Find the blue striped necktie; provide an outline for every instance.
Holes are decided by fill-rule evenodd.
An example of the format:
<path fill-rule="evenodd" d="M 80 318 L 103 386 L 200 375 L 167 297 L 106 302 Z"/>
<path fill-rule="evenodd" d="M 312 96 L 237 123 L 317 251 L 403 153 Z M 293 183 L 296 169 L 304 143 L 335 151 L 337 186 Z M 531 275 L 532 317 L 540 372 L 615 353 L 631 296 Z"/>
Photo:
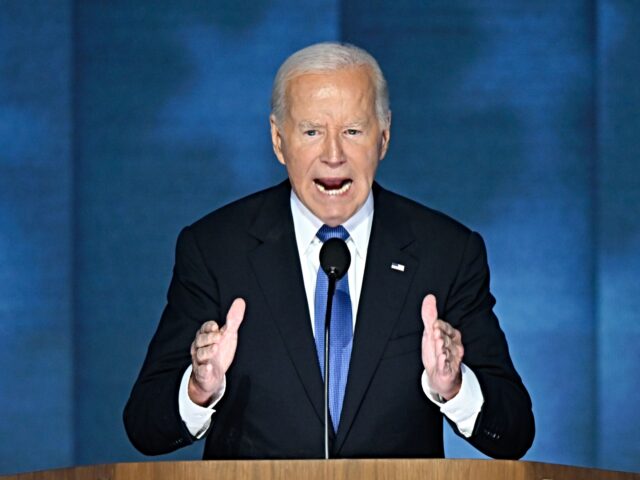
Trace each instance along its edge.
<path fill-rule="evenodd" d="M 330 328 L 329 363 L 329 408 L 334 431 L 337 432 L 342 408 L 348 373 L 353 338 L 352 311 L 348 280 L 348 276 L 347 274 L 337 282 L 333 301 Z M 315 294 L 315 339 L 321 371 L 324 379 L 324 333 L 328 288 L 328 278 L 323 270 L 319 267 L 317 278 Z M 319 230 L 316 235 L 323 243 L 330 238 L 339 238 L 346 241 L 349 237 L 347 230 L 342 226 L 334 227 L 323 225 Z"/>

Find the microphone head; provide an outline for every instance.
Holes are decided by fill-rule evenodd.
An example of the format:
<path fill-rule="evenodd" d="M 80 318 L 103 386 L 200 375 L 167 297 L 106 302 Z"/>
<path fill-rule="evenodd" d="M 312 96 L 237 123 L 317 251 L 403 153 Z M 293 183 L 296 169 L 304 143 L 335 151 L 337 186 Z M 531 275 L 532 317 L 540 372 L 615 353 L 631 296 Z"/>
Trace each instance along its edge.
<path fill-rule="evenodd" d="M 346 273 L 350 265 L 351 258 L 349 250 L 345 242 L 339 238 L 330 238 L 324 242 L 321 248 L 319 257 L 320 261 L 320 265 L 323 270 L 329 277 L 333 277 L 337 280 L 341 279 Z"/>

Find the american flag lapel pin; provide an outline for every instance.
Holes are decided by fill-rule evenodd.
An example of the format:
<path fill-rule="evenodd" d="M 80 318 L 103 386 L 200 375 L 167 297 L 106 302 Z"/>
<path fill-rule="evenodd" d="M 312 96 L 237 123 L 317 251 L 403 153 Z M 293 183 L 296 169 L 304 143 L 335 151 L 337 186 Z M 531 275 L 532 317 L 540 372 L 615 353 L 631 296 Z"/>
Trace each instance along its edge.
<path fill-rule="evenodd" d="M 399 263 L 393 262 L 392 261 L 391 268 L 391 269 L 403 272 L 405 271 L 405 265 Z"/>

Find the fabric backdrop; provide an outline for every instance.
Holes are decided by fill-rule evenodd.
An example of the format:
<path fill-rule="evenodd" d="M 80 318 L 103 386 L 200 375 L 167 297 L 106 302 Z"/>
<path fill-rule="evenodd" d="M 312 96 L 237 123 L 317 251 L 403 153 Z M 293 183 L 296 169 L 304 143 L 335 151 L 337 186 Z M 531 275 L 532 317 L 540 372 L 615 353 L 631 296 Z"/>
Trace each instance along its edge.
<path fill-rule="evenodd" d="M 385 186 L 452 215 L 483 234 L 487 243 L 497 308 L 515 362 L 533 398 L 538 434 L 526 459 L 640 471 L 640 416 L 637 401 L 640 384 L 640 204 L 640 3 L 632 0 L 447 0 L 374 2 L 370 0 L 131 2 L 0 0 L 0 473 L 92 463 L 144 460 L 126 440 L 120 414 L 161 312 L 171 272 L 175 239 L 181 227 L 231 200 L 277 182 L 286 175 L 271 152 L 268 124 L 270 86 L 278 65 L 294 50 L 321 40 L 349 41 L 368 49 L 380 62 L 390 84 L 393 123 L 391 147 L 378 176 Z M 447 456 L 479 457 L 446 427 Z M 166 458 L 199 458 L 202 447 L 198 444 Z"/>

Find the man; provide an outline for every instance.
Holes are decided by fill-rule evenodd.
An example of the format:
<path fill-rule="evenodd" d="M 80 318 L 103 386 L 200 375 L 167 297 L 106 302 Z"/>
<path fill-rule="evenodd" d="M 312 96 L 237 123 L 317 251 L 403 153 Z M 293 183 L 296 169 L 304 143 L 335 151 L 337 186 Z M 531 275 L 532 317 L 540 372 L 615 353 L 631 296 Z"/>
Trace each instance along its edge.
<path fill-rule="evenodd" d="M 167 305 L 124 413 L 127 432 L 134 445 L 145 454 L 167 453 L 206 435 L 204 458 L 319 458 L 323 456 L 323 326 L 325 304 L 318 253 L 327 235 L 345 238 L 353 260 L 335 307 L 341 322 L 340 346 L 329 345 L 339 352 L 331 372 L 331 457 L 443 457 L 442 421 L 443 413 L 456 432 L 485 454 L 501 458 L 520 458 L 533 442 L 534 426 L 530 398 L 510 360 L 506 341 L 495 317 L 485 250 L 480 236 L 446 216 L 382 189 L 374 180 L 379 162 L 384 158 L 390 139 L 390 115 L 386 83 L 376 61 L 360 48 L 324 42 L 296 52 L 280 68 L 273 87 L 271 129 L 274 152 L 287 171 L 289 180 L 215 211 L 182 231 L 177 242 L 175 267 Z"/>

